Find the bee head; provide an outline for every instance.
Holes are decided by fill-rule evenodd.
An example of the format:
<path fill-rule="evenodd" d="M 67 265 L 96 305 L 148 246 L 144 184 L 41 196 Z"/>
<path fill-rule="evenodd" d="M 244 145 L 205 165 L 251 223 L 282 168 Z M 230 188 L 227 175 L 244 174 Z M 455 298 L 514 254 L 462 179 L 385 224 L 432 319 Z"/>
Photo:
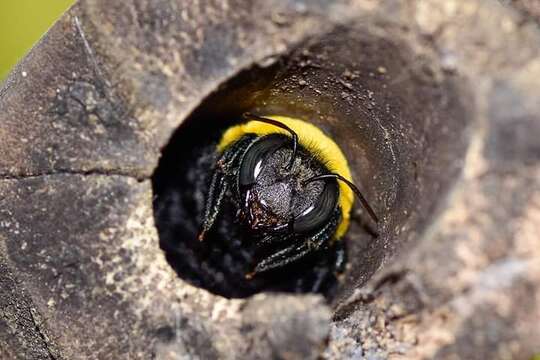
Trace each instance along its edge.
<path fill-rule="evenodd" d="M 336 181 L 308 181 L 314 178 L 329 172 L 315 156 L 302 147 L 296 148 L 296 144 L 292 142 L 290 137 L 280 134 L 270 134 L 262 137 L 247 150 L 241 163 L 239 174 L 239 185 L 242 202 L 241 206 L 243 218 L 249 230 L 259 233 L 267 233 L 284 229 L 288 229 L 298 234 L 304 234 L 313 232 L 324 226 L 330 219 L 337 205 L 339 196 L 339 189 Z"/>

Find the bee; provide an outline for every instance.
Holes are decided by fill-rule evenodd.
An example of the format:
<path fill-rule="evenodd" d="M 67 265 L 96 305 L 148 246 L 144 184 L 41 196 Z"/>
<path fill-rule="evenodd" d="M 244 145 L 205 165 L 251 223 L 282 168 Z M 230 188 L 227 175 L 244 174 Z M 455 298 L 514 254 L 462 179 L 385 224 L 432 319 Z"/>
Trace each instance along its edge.
<path fill-rule="evenodd" d="M 218 156 L 215 163 L 205 204 L 203 217 L 198 240 L 203 241 L 223 209 L 223 202 L 230 201 L 236 214 L 236 222 L 242 229 L 251 245 L 266 249 L 260 258 L 256 258 L 251 270 L 244 277 L 249 280 L 260 274 L 287 267 L 324 250 L 335 249 L 333 269 L 337 274 L 343 272 L 346 261 L 346 250 L 343 239 L 349 227 L 351 210 L 356 196 L 374 221 L 379 222 L 376 214 L 359 190 L 353 183 L 347 160 L 338 145 L 316 126 L 303 120 L 280 116 L 262 116 L 246 113 L 243 118 L 247 121 L 226 129 L 217 145 Z"/>

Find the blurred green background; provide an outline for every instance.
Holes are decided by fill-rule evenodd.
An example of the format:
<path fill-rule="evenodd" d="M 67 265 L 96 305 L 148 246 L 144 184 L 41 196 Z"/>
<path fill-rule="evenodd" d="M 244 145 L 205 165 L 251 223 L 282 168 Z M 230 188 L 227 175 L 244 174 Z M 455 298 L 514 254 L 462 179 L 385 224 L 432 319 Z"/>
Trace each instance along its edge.
<path fill-rule="evenodd" d="M 0 0 L 0 83 L 10 70 L 28 51 L 41 37 L 50 27 L 55 21 L 76 0 Z"/>

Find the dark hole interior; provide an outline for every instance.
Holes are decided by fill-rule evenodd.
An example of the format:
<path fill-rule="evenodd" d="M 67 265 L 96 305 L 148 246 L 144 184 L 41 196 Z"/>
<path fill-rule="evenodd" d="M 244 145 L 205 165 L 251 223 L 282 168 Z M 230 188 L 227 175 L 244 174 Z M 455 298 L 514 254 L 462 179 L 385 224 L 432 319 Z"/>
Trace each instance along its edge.
<path fill-rule="evenodd" d="M 197 114 L 179 130 L 161 161 L 160 167 L 154 176 L 154 191 L 156 196 L 154 206 L 161 244 L 169 261 L 181 277 L 195 285 L 199 286 L 226 297 L 245 297 L 261 291 L 310 292 L 318 283 L 319 274 L 327 268 L 332 256 L 332 252 L 325 252 L 282 269 L 262 274 L 248 280 L 244 276 L 253 270 L 252 265 L 256 251 L 237 222 L 236 211 L 230 203 L 225 204 L 215 225 L 202 242 L 196 239 L 203 219 L 204 205 L 216 156 L 215 146 L 224 128 L 231 124 L 230 119 L 241 120 L 241 114 L 223 119 L 216 119 L 217 126 L 212 127 L 210 133 L 205 125 L 211 120 L 205 117 L 198 118 Z M 335 289 L 335 279 L 331 275 L 318 291 L 329 294 Z"/>
<path fill-rule="evenodd" d="M 234 211 L 224 207 L 213 233 L 202 243 L 196 240 L 202 218 L 202 210 L 215 157 L 215 147 L 224 129 L 241 120 L 241 114 L 247 111 L 263 115 L 286 115 L 310 121 L 319 127 L 339 145 L 347 157 L 355 182 L 369 201 L 381 220 L 376 227 L 356 201 L 351 227 L 344 240 L 348 250 L 348 264 L 343 278 L 330 277 L 320 290 L 330 301 L 337 301 L 366 282 L 382 265 L 401 253 L 420 235 L 459 172 L 467 143 L 468 106 L 463 99 L 468 99 L 459 78 L 443 71 L 431 60 L 415 55 L 398 37 L 384 38 L 358 27 L 338 29 L 323 38 L 315 39 L 267 68 L 254 67 L 237 75 L 204 101 L 176 132 L 163 152 L 163 156 L 153 178 L 155 218 L 162 247 L 170 264 L 182 278 L 193 284 L 225 297 L 244 297 L 263 291 L 309 292 L 321 269 L 327 268 L 332 256 L 325 254 L 272 273 L 248 281 L 244 276 L 252 258 L 249 241 L 240 241 Z"/>

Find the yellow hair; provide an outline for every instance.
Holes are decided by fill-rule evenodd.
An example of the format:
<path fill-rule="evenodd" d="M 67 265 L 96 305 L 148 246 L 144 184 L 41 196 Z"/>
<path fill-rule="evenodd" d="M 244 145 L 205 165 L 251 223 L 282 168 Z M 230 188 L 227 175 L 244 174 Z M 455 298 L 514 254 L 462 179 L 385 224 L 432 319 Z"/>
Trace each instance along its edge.
<path fill-rule="evenodd" d="M 311 152 L 317 155 L 319 158 L 331 171 L 341 175 L 346 179 L 352 182 L 352 179 L 347 160 L 338 145 L 317 127 L 310 123 L 297 119 L 281 116 L 266 116 L 284 124 L 293 130 L 298 134 L 300 144 Z M 218 151 L 221 152 L 230 145 L 238 140 L 243 136 L 247 134 L 254 134 L 262 136 L 274 133 L 282 133 L 286 135 L 290 135 L 287 131 L 270 124 L 252 120 L 245 123 L 231 127 L 223 135 L 218 145 Z M 342 218 L 336 232 L 335 238 L 340 239 L 346 232 L 349 226 L 350 220 L 350 214 L 354 199 L 354 193 L 346 184 L 339 182 L 340 195 L 339 196 L 339 204 L 342 214 Z"/>

